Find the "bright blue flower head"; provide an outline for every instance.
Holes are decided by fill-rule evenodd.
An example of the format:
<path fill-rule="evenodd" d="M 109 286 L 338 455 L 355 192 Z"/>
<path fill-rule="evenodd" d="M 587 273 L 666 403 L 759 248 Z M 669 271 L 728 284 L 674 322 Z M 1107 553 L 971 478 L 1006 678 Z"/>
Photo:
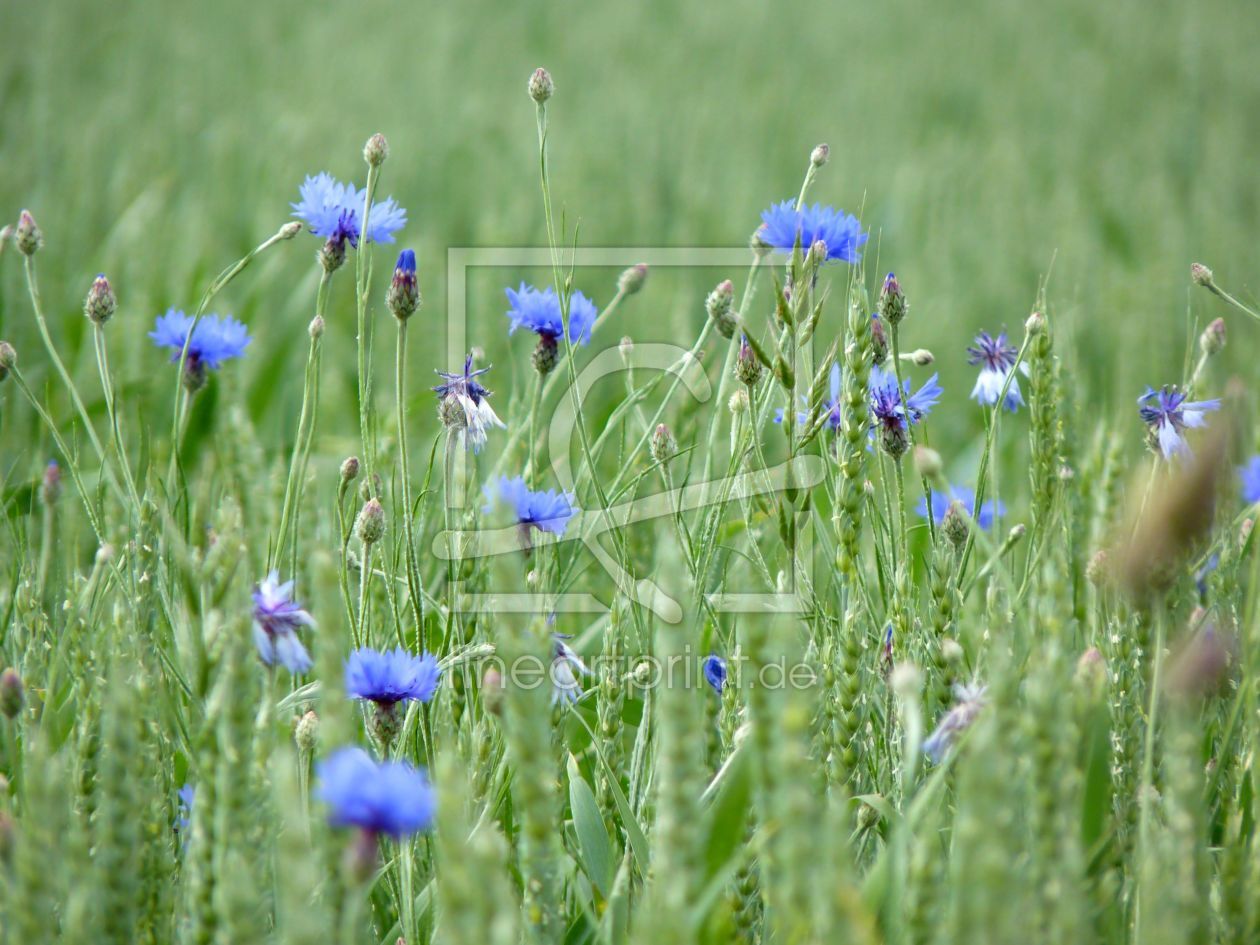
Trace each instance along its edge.
<path fill-rule="evenodd" d="M 296 675 L 304 673 L 311 668 L 312 660 L 297 635 L 299 628 L 315 626 L 313 618 L 293 600 L 293 581 L 278 583 L 278 572 L 273 570 L 253 591 L 254 608 L 253 612 L 255 641 L 262 662 L 270 667 L 279 662 Z"/>
<path fill-rule="evenodd" d="M 1018 349 L 1009 343 L 1005 330 L 995 337 L 982 330 L 976 337 L 973 345 L 967 348 L 969 365 L 980 366 L 980 371 L 970 397 L 982 404 L 989 405 L 996 403 L 1017 359 Z M 1003 406 L 1014 413 L 1023 403 L 1017 378 L 1011 378 Z"/>
<path fill-rule="evenodd" d="M 1250 458 L 1246 464 L 1239 470 L 1241 482 L 1241 492 L 1243 500 L 1250 504 L 1260 502 L 1260 454 Z"/>
<path fill-rule="evenodd" d="M 387 706 L 410 700 L 430 702 L 438 685 L 440 673 L 437 660 L 433 655 L 426 653 L 417 657 L 401 648 L 383 652 L 368 648 L 359 648 L 351 653 L 345 665 L 345 688 L 349 696 Z"/>
<path fill-rule="evenodd" d="M 877 438 L 886 451 L 897 458 L 909 447 L 908 426 L 917 424 L 928 414 L 943 392 L 937 381 L 937 375 L 933 374 L 917 393 L 911 393 L 911 381 L 906 378 L 903 389 L 898 387 L 896 374 L 873 365 L 869 382 L 873 437 Z"/>
<path fill-rule="evenodd" d="M 974 493 L 966 493 L 952 485 L 948 493 L 937 491 L 932 491 L 932 518 L 938 524 L 942 523 L 953 501 L 959 501 L 970 517 L 974 518 L 980 528 L 987 531 L 992 527 L 996 517 L 1005 516 L 1006 512 L 1004 504 L 999 501 L 995 504 L 994 500 L 985 500 L 982 504 L 978 515 L 976 514 Z M 916 508 L 917 515 L 926 519 L 928 512 L 926 498 L 920 498 Z"/>
<path fill-rule="evenodd" d="M 329 821 L 335 826 L 354 826 L 374 835 L 383 834 L 398 840 L 431 826 L 436 809 L 436 798 L 425 774 L 404 762 L 375 762 L 362 748 L 346 747 L 338 750 L 316 766 L 320 782 L 316 796 L 330 806 Z"/>
<path fill-rule="evenodd" d="M 353 185 L 341 183 L 325 172 L 313 177 L 307 176 L 300 188 L 300 202 L 291 204 L 293 215 L 303 221 L 312 234 L 339 242 L 347 241 L 353 246 L 358 247 L 361 223 L 360 218 L 366 202 L 366 188 L 357 191 Z M 372 204 L 369 218 L 367 240 L 376 243 L 394 243 L 394 233 L 407 223 L 406 212 L 391 198 Z"/>
<path fill-rule="evenodd" d="M 942 718 L 933 732 L 923 743 L 922 748 L 925 755 L 935 764 L 940 764 L 959 737 L 969 728 L 986 704 L 986 687 L 976 684 L 955 686 L 955 704 Z"/>
<path fill-rule="evenodd" d="M 802 207 L 798 212 L 792 199 L 773 205 L 761 214 L 762 224 L 758 231 L 760 238 L 768 245 L 784 253 L 791 253 L 798 239 L 803 253 L 808 253 L 814 243 L 820 240 L 827 246 L 827 259 L 856 263 L 862 258 L 859 249 L 868 239 L 868 234 L 861 232 L 860 222 L 854 217 L 834 208 L 817 204 Z"/>
<path fill-rule="evenodd" d="M 717 694 L 721 694 L 728 678 L 728 670 L 726 661 L 721 657 L 715 654 L 711 654 L 705 658 L 702 664 L 702 672 L 705 679 Z"/>
<path fill-rule="evenodd" d="M 414 275 L 417 269 L 416 258 L 414 250 L 406 249 L 401 252 L 396 263 L 396 270 Z"/>
<path fill-rule="evenodd" d="M 499 500 L 512 506 L 517 522 L 527 534 L 532 527 L 561 536 L 574 512 L 572 495 L 552 490 L 534 492 L 528 489 L 522 477 L 500 477 L 495 484 Z M 489 512 L 494 497 L 490 485 L 485 485 L 482 489 L 488 501 L 484 511 Z"/>
<path fill-rule="evenodd" d="M 187 783 L 177 791 L 178 805 L 178 816 L 174 826 L 185 842 L 190 825 L 195 794 L 195 790 L 192 785 Z"/>
<path fill-rule="evenodd" d="M 1206 426 L 1205 412 L 1219 410 L 1221 403 L 1219 399 L 1197 402 L 1186 402 L 1187 395 L 1174 386 L 1165 386 L 1157 391 L 1148 387 L 1146 391 L 1138 400 L 1139 414 L 1148 427 L 1148 433 L 1152 447 L 1158 447 L 1166 461 L 1176 456 L 1190 456 L 1191 452 L 1182 434 L 1185 429 Z"/>
<path fill-rule="evenodd" d="M 230 316 L 221 318 L 217 315 L 205 315 L 198 322 L 188 346 L 187 367 L 191 370 L 201 367 L 216 369 L 225 361 L 242 355 L 251 340 L 245 325 Z M 178 362 L 194 320 L 192 316 L 173 308 L 164 315 L 157 317 L 154 331 L 148 334 L 157 346 L 172 349 L 172 362 Z"/>
<path fill-rule="evenodd" d="M 506 314 L 510 321 L 509 335 L 523 327 L 551 340 L 557 340 L 564 335 L 560 300 L 551 286 L 541 290 L 522 282 L 518 290 L 505 289 L 510 306 Z M 590 341 L 592 327 L 598 314 L 595 306 L 581 291 L 574 291 L 569 301 L 569 337 L 572 344 L 586 344 Z"/>

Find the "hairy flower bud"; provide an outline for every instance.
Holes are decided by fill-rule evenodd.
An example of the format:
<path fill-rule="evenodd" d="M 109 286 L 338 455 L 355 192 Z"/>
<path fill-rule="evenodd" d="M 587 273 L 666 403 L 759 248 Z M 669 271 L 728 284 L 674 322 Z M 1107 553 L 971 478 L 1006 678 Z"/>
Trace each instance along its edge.
<path fill-rule="evenodd" d="M 879 295 L 878 304 L 878 314 L 891 326 L 896 327 L 904 318 L 908 311 L 908 303 L 896 277 L 894 273 L 889 272 L 885 279 Z"/>
<path fill-rule="evenodd" d="M 317 255 L 320 264 L 324 271 L 330 274 L 334 272 L 344 264 L 346 256 L 346 240 L 342 237 L 335 235 L 328 238 L 322 246 Z"/>
<path fill-rule="evenodd" d="M 1214 286 L 1214 279 L 1212 270 L 1200 263 L 1195 262 L 1190 266 L 1190 275 L 1191 279 L 1194 284 L 1209 288 Z"/>
<path fill-rule="evenodd" d="M 763 369 L 761 363 L 756 357 L 746 337 L 742 337 L 734 372 L 735 376 L 741 383 L 750 388 L 756 385 L 762 377 Z"/>
<path fill-rule="evenodd" d="M 554 370 L 558 361 L 558 340 L 553 336 L 540 333 L 538 343 L 532 355 L 532 363 L 536 371 L 544 377 Z"/>
<path fill-rule="evenodd" d="M 375 497 L 365 503 L 360 512 L 355 527 L 356 535 L 361 543 L 368 547 L 383 538 L 385 530 L 385 517 L 382 505 Z"/>
<path fill-rule="evenodd" d="M 1205 356 L 1212 356 L 1223 350 L 1226 344 L 1226 324 L 1223 318 L 1217 318 L 1208 325 L 1201 335 L 1199 344 L 1202 352 Z"/>
<path fill-rule="evenodd" d="M 634 349 L 634 342 L 630 336 L 624 336 L 619 343 L 619 350 L 623 363 L 628 366 L 630 357 L 632 356 Z"/>
<path fill-rule="evenodd" d="M 943 465 L 940 454 L 929 447 L 922 445 L 917 445 L 913 452 L 913 461 L 916 472 L 922 478 L 932 482 L 938 479 L 942 475 Z"/>
<path fill-rule="evenodd" d="M 325 322 L 322 316 L 316 315 L 311 321 L 308 326 L 308 334 L 313 341 L 322 338 L 326 327 Z"/>
<path fill-rule="evenodd" d="M 536 103 L 541 105 L 550 99 L 554 93 L 554 82 L 549 72 L 544 68 L 539 67 L 532 74 L 528 83 L 528 92 L 530 96 Z"/>
<path fill-rule="evenodd" d="M 342 483 L 347 485 L 358 477 L 360 470 L 360 460 L 354 456 L 349 456 L 342 463 L 339 470 Z"/>
<path fill-rule="evenodd" d="M 17 359 L 16 351 L 8 342 L 0 341 L 0 381 L 6 379 L 11 370 L 16 367 Z"/>
<path fill-rule="evenodd" d="M 1086 566 L 1085 574 L 1089 583 L 1097 587 L 1102 585 L 1108 580 L 1109 572 L 1108 555 L 1106 549 L 1100 549 L 1092 555 Z"/>
<path fill-rule="evenodd" d="M 320 721 L 317 714 L 312 710 L 308 710 L 296 723 L 294 731 L 295 742 L 300 751 L 306 754 L 312 754 L 318 742 Z"/>
<path fill-rule="evenodd" d="M 301 231 L 304 225 L 299 221 L 289 221 L 280 227 L 276 235 L 282 240 L 290 240 L 297 236 Z"/>
<path fill-rule="evenodd" d="M 811 165 L 816 168 L 820 167 L 826 164 L 829 158 L 830 147 L 825 143 L 821 143 L 814 148 L 811 153 L 810 158 Z"/>
<path fill-rule="evenodd" d="M 716 287 L 708 296 L 706 300 L 706 310 L 709 316 L 714 322 L 719 334 L 728 339 L 732 338 L 737 325 L 737 321 L 732 311 L 733 307 L 734 291 L 731 280 L 725 280 Z"/>
<path fill-rule="evenodd" d="M 372 135 L 365 144 L 363 153 L 365 161 L 370 167 L 378 168 L 385 162 L 389 155 L 389 145 L 384 135 L 378 132 Z"/>
<path fill-rule="evenodd" d="M 21 678 L 14 668 L 6 668 L 0 676 L 0 712 L 9 719 L 15 718 L 20 712 L 25 700 L 24 686 Z"/>
<path fill-rule="evenodd" d="M 618 290 L 620 294 L 628 296 L 636 293 L 641 290 L 648 276 L 649 268 L 646 263 L 639 263 L 623 271 L 618 280 Z"/>
<path fill-rule="evenodd" d="M 415 251 L 405 250 L 400 253 L 387 296 L 387 307 L 397 320 L 404 321 L 414 313 L 420 304 L 420 296 L 416 271 Z"/>
<path fill-rule="evenodd" d="M 871 334 L 872 363 L 876 366 L 882 365 L 887 359 L 889 351 L 889 345 L 884 325 L 884 320 L 876 313 L 872 314 L 870 326 Z"/>
<path fill-rule="evenodd" d="M 1033 312 L 1028 318 L 1025 323 L 1025 330 L 1027 335 L 1035 337 L 1043 333 L 1046 326 L 1046 317 L 1040 312 Z"/>
<path fill-rule="evenodd" d="M 750 399 L 748 393 L 745 389 L 737 389 L 731 396 L 728 401 L 728 408 L 732 414 L 740 414 L 748 411 L 750 407 Z"/>
<path fill-rule="evenodd" d="M 650 453 L 654 461 L 658 463 L 665 463 L 676 454 L 678 447 L 675 438 L 667 425 L 662 423 L 657 426 L 650 444 Z"/>
<path fill-rule="evenodd" d="M 117 305 L 115 295 L 109 282 L 104 274 L 98 274 L 87 294 L 84 305 L 85 316 L 95 324 L 102 325 L 112 317 L 116 310 Z"/>
<path fill-rule="evenodd" d="M 947 541 L 956 549 L 961 549 L 966 543 L 970 529 L 964 504 L 959 500 L 953 500 L 948 507 L 942 521 L 941 530 Z"/>
<path fill-rule="evenodd" d="M 1091 647 L 1082 653 L 1077 662 L 1075 673 L 1075 683 L 1092 699 L 1096 699 L 1102 694 L 1106 686 L 1107 678 L 1107 673 L 1105 661 L 1100 651 L 1096 647 Z"/>
<path fill-rule="evenodd" d="M 934 355 L 930 350 L 921 348 L 908 353 L 902 354 L 900 359 L 909 361 L 917 366 L 928 366 L 934 363 Z"/>
<path fill-rule="evenodd" d="M 30 212 L 24 208 L 21 212 L 14 236 L 15 245 L 22 254 L 29 257 L 34 255 L 43 245 L 43 235 Z"/>

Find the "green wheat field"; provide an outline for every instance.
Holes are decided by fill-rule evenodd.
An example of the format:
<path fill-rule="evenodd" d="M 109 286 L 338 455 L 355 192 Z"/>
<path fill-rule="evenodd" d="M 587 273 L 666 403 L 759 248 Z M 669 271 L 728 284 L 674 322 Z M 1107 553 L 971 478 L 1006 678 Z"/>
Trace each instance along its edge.
<path fill-rule="evenodd" d="M 1260 549 L 1260 252 L 1260 17 L 1245 0 L 926 4 L 602 3 L 101 3 L 7 1 L 0 25 L 0 942 L 405 945 L 753 943 L 1260 943 Z"/>

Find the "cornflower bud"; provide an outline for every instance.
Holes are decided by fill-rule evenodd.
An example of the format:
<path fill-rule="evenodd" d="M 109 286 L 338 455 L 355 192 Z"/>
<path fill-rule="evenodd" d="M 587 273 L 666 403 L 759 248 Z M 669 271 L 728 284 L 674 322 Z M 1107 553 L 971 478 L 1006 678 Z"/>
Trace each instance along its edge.
<path fill-rule="evenodd" d="M 740 414 L 748 411 L 750 404 L 750 400 L 747 390 L 743 389 L 737 389 L 731 396 L 728 401 L 728 408 L 732 414 Z"/>
<path fill-rule="evenodd" d="M 1191 264 L 1190 271 L 1191 280 L 1194 284 L 1209 288 L 1214 287 L 1214 279 L 1212 270 L 1200 263 L 1196 263 Z"/>
<path fill-rule="evenodd" d="M 639 263 L 623 271 L 618 280 L 618 289 L 619 293 L 626 296 L 634 294 L 641 290 L 647 279 L 649 268 L 646 263 Z"/>
<path fill-rule="evenodd" d="M 554 369 L 558 361 L 558 342 L 556 337 L 540 333 L 538 342 L 532 355 L 532 363 L 536 371 L 544 377 Z"/>
<path fill-rule="evenodd" d="M 919 445 L 914 448 L 913 455 L 913 460 L 916 471 L 920 477 L 932 482 L 938 479 L 942 474 L 943 464 L 939 453 L 929 447 L 923 445 Z"/>
<path fill-rule="evenodd" d="M 1035 337 L 1043 333 L 1046 326 L 1046 317 L 1040 312 L 1033 312 L 1028 318 L 1025 323 L 1025 330 L 1027 335 Z"/>
<path fill-rule="evenodd" d="M 888 357 L 889 347 L 883 319 L 876 313 L 872 313 L 870 326 L 871 336 L 872 363 L 877 366 L 882 365 Z"/>
<path fill-rule="evenodd" d="M 340 477 L 343 485 L 347 485 L 353 481 L 358 477 L 360 470 L 360 460 L 354 456 L 350 456 L 345 459 L 340 467 Z"/>
<path fill-rule="evenodd" d="M 308 326 L 308 334 L 313 341 L 322 338 L 326 327 L 325 322 L 322 316 L 316 315 L 311 321 Z"/>
<path fill-rule="evenodd" d="M 756 357 L 745 336 L 742 337 L 734 372 L 735 376 L 741 383 L 750 388 L 756 385 L 761 378 L 763 370 L 761 363 Z"/>
<path fill-rule="evenodd" d="M 296 723 L 294 733 L 295 742 L 300 751 L 309 755 L 314 751 L 318 741 L 320 721 L 317 714 L 312 710 L 308 710 Z"/>
<path fill-rule="evenodd" d="M 676 454 L 678 447 L 675 438 L 667 425 L 662 423 L 657 426 L 650 444 L 650 453 L 654 461 L 658 463 L 665 463 Z"/>
<path fill-rule="evenodd" d="M 344 237 L 334 235 L 329 237 L 321 247 L 317 255 L 322 268 L 329 274 L 333 273 L 344 264 L 346 256 L 346 241 Z"/>
<path fill-rule="evenodd" d="M 16 351 L 8 342 L 0 341 L 0 381 L 6 379 L 11 370 L 16 366 L 17 358 Z"/>
<path fill-rule="evenodd" d="M 1108 579 L 1109 569 L 1108 555 L 1106 549 L 1099 549 L 1090 559 L 1086 567 L 1085 574 L 1088 582 L 1097 587 L 1103 585 Z"/>
<path fill-rule="evenodd" d="M 22 254 L 29 257 L 34 255 L 43 245 L 43 235 L 30 212 L 24 208 L 21 212 L 14 236 L 15 245 Z"/>
<path fill-rule="evenodd" d="M 45 469 L 41 485 L 41 497 L 45 505 L 50 506 L 56 503 L 61 494 L 62 488 L 61 474 L 58 464 L 54 461 L 50 461 Z"/>
<path fill-rule="evenodd" d="M 956 549 L 961 549 L 966 543 L 970 528 L 964 504 L 959 500 L 954 500 L 950 504 L 942 521 L 941 529 L 947 541 Z"/>
<path fill-rule="evenodd" d="M 1223 318 L 1217 318 L 1208 325 L 1201 335 L 1199 341 L 1201 350 L 1204 356 L 1211 356 L 1220 352 L 1226 346 L 1226 325 Z"/>
<path fill-rule="evenodd" d="M 372 498 L 366 502 L 360 512 L 355 527 L 356 535 L 363 545 L 369 546 L 377 542 L 383 537 L 385 530 L 385 517 L 383 508 L 379 500 Z"/>
<path fill-rule="evenodd" d="M 878 300 L 878 314 L 891 326 L 896 327 L 904 318 L 908 311 L 908 304 L 904 294 L 894 273 L 889 272 L 884 281 Z"/>
<path fill-rule="evenodd" d="M 714 322 L 719 334 L 728 339 L 732 338 L 737 325 L 737 321 L 732 312 L 734 295 L 733 283 L 729 280 L 725 280 L 716 287 L 708 296 L 706 300 L 706 310 L 709 316 Z"/>
<path fill-rule="evenodd" d="M 366 142 L 363 153 L 365 161 L 370 167 L 378 168 L 385 162 L 389 155 L 389 145 L 384 135 L 380 133 L 375 133 Z"/>
<path fill-rule="evenodd" d="M 1100 651 L 1096 647 L 1091 647 L 1081 654 L 1076 665 L 1075 676 L 1076 684 L 1090 697 L 1096 699 L 1101 695 L 1105 688 L 1107 680 L 1107 673 L 1105 661 Z"/>
<path fill-rule="evenodd" d="M 498 669 L 492 666 L 487 668 L 482 678 L 481 686 L 482 700 L 486 711 L 497 716 L 502 714 L 505 698 L 503 677 Z"/>
<path fill-rule="evenodd" d="M 0 713 L 11 720 L 20 713 L 25 700 L 24 686 L 20 676 L 14 668 L 6 668 L 0 676 Z"/>
<path fill-rule="evenodd" d="M 104 274 L 98 274 L 93 283 L 85 299 L 84 310 L 85 316 L 96 325 L 102 325 L 110 319 L 116 310 L 116 297 L 107 278 Z"/>
<path fill-rule="evenodd" d="M 420 295 L 417 282 L 415 252 L 409 249 L 401 252 L 397 262 L 390 288 L 387 293 L 387 307 L 398 321 L 405 321 L 415 312 L 420 303 Z"/>
<path fill-rule="evenodd" d="M 816 146 L 812 151 L 810 157 L 811 165 L 816 168 L 820 167 L 826 164 L 829 158 L 829 145 L 823 143 Z"/>
<path fill-rule="evenodd" d="M 280 227 L 276 234 L 282 240 L 292 240 L 297 234 L 301 232 L 303 224 L 299 221 L 289 221 Z"/>
<path fill-rule="evenodd" d="M 543 104 L 551 98 L 554 93 L 554 82 L 549 72 L 544 68 L 539 67 L 532 74 L 528 83 L 528 92 L 531 98 L 538 104 Z"/>
<path fill-rule="evenodd" d="M 908 353 L 903 353 L 900 359 L 909 361 L 917 366 L 927 366 L 934 363 L 934 355 L 930 350 L 920 348 Z"/>

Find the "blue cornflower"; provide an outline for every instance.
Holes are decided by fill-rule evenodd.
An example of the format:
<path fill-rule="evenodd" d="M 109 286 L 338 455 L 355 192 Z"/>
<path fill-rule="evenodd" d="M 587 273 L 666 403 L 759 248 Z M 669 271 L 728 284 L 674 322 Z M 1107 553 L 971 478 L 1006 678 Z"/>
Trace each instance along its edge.
<path fill-rule="evenodd" d="M 360 237 L 361 216 L 366 202 L 366 187 L 357 191 L 352 184 L 339 182 L 327 173 L 321 173 L 316 176 L 307 176 L 300 188 L 300 202 L 290 204 L 294 211 L 293 215 L 303 221 L 312 234 L 339 243 L 348 242 L 357 248 Z M 394 234 L 407 223 L 406 212 L 392 197 L 372 204 L 369 218 L 367 238 L 370 242 L 387 244 L 395 242 Z"/>
<path fill-rule="evenodd" d="M 512 477 L 500 476 L 495 485 L 499 500 L 512 506 L 524 540 L 528 546 L 530 530 L 535 528 L 561 536 L 575 511 L 573 505 L 574 495 L 553 490 L 535 492 L 528 489 L 522 477 Z M 491 487 L 488 483 L 482 488 L 488 502 L 483 511 L 490 512 L 494 496 Z"/>
<path fill-rule="evenodd" d="M 178 805 L 177 818 L 174 826 L 176 831 L 185 841 L 190 826 L 193 806 L 195 798 L 195 788 L 190 784 L 185 783 L 177 793 Z"/>
<path fill-rule="evenodd" d="M 362 748 L 343 747 L 316 766 L 320 784 L 316 796 L 330 806 L 329 822 L 335 826 L 354 826 L 373 836 L 382 834 L 399 839 L 430 827 L 436 810 L 435 794 L 424 772 L 405 762 L 375 762 Z"/>
<path fill-rule="evenodd" d="M 188 346 L 186 369 L 190 372 L 219 368 L 224 361 L 241 356 L 252 340 L 245 325 L 230 316 L 222 318 L 213 314 L 204 316 L 198 321 Z M 155 330 L 148 334 L 157 346 L 172 349 L 171 362 L 178 362 L 195 318 L 174 307 L 156 319 Z"/>
<path fill-rule="evenodd" d="M 1220 559 L 1218 553 L 1212 553 L 1195 573 L 1195 579 L 1196 587 L 1201 598 L 1206 599 L 1208 594 L 1208 580 L 1211 574 L 1219 567 Z"/>
<path fill-rule="evenodd" d="M 717 694 L 721 695 L 728 677 L 728 669 L 726 660 L 714 653 L 705 658 L 702 664 L 702 673 L 704 678 Z"/>
<path fill-rule="evenodd" d="M 487 400 L 491 392 L 474 379 L 490 370 L 490 366 L 472 371 L 473 356 L 469 354 L 466 358 L 462 374 L 437 371 L 438 376 L 446 379 L 446 383 L 440 384 L 432 388 L 440 398 L 440 416 L 445 426 L 455 430 L 466 448 L 470 446 L 474 452 L 479 452 L 487 441 L 487 427 L 492 426 L 506 428 Z"/>
<path fill-rule="evenodd" d="M 901 456 L 909 446 L 908 428 L 922 420 L 939 399 L 943 391 L 937 381 L 937 375 L 933 374 L 917 393 L 911 393 L 911 381 L 907 378 L 904 382 L 904 388 L 898 388 L 896 374 L 873 365 L 869 381 L 872 421 L 872 433 L 877 436 L 885 450 L 895 457 Z"/>
<path fill-rule="evenodd" d="M 820 412 L 824 417 L 824 423 L 834 432 L 838 432 L 842 429 L 843 420 L 840 401 L 840 390 L 841 372 L 839 364 L 833 364 L 829 374 L 829 397 L 823 401 Z M 808 422 L 809 417 L 807 397 L 802 396 L 802 401 L 807 409 L 797 413 L 798 422 L 802 427 Z M 782 423 L 784 418 L 784 408 L 777 408 L 774 419 L 774 423 Z"/>
<path fill-rule="evenodd" d="M 295 674 L 305 673 L 313 665 L 310 656 L 296 634 L 300 626 L 313 627 L 315 623 L 312 617 L 293 600 L 293 581 L 279 583 L 278 572 L 273 570 L 253 591 L 254 609 L 254 636 L 261 660 L 270 667 L 278 662 Z"/>
<path fill-rule="evenodd" d="M 980 366 L 980 371 L 970 396 L 981 404 L 990 405 L 996 403 L 1014 367 L 1018 354 L 1018 349 L 1009 343 L 1005 330 L 995 337 L 982 330 L 976 337 L 972 346 L 967 347 L 969 365 Z M 1012 378 L 1003 405 L 1008 410 L 1014 412 L 1023 402 L 1017 378 Z"/>
<path fill-rule="evenodd" d="M 1006 516 L 1005 504 L 990 499 L 983 502 L 978 515 L 976 514 L 974 493 L 968 494 L 956 487 L 951 485 L 948 493 L 937 490 L 932 491 L 932 518 L 938 524 L 942 523 L 951 505 L 956 501 L 960 502 L 970 517 L 974 518 L 980 528 L 987 531 L 992 527 L 996 517 Z M 915 510 L 919 516 L 926 518 L 928 514 L 926 498 L 920 498 Z"/>
<path fill-rule="evenodd" d="M 437 659 L 431 654 L 426 653 L 417 657 L 401 648 L 383 652 L 365 647 L 352 651 L 345 665 L 345 687 L 349 697 L 373 701 L 378 705 L 390 706 L 410 700 L 430 702 L 436 690 L 440 675 Z"/>
<path fill-rule="evenodd" d="M 553 705 L 569 705 L 578 701 L 583 692 L 580 680 L 580 675 L 589 675 L 590 671 L 576 652 L 565 641 L 569 638 L 565 635 L 553 632 L 554 649 L 551 670 L 553 688 L 551 701 Z M 554 623 L 554 614 L 548 620 L 549 624 Z"/>
<path fill-rule="evenodd" d="M 757 233 L 761 240 L 771 247 L 786 253 L 791 253 L 798 240 L 804 253 L 808 253 L 814 243 L 821 240 L 827 246 L 827 259 L 856 263 L 862 258 L 859 249 L 868 239 L 868 234 L 861 232 L 860 222 L 853 216 L 836 209 L 816 203 L 796 209 L 795 201 L 787 200 L 773 205 L 761 214 L 762 224 Z"/>
<path fill-rule="evenodd" d="M 1169 460 L 1176 456 L 1189 456 L 1191 452 L 1182 434 L 1185 429 L 1206 426 L 1205 412 L 1219 410 L 1222 402 L 1218 399 L 1196 402 L 1186 402 L 1187 395 L 1174 386 L 1165 386 L 1157 391 L 1148 387 L 1146 391 L 1138 400 L 1140 418 L 1147 424 L 1149 439 L 1153 448 L 1157 446 L 1165 459 Z"/>
<path fill-rule="evenodd" d="M 934 763 L 939 764 L 960 735 L 972 724 L 985 704 L 986 687 L 976 684 L 970 685 L 956 685 L 954 691 L 956 703 L 943 717 L 931 735 L 924 742 L 922 746 L 925 755 Z"/>
<path fill-rule="evenodd" d="M 1239 473 L 1241 481 L 1241 492 L 1243 500 L 1250 504 L 1260 502 L 1260 454 L 1250 458 L 1246 464 L 1240 468 Z"/>
<path fill-rule="evenodd" d="M 510 321 L 509 335 L 522 327 L 529 329 L 545 339 L 554 342 L 564 335 L 560 300 L 553 288 L 549 286 L 541 290 L 522 282 L 518 290 L 505 289 L 510 305 L 507 315 Z M 595 304 L 579 291 L 574 291 L 569 301 L 569 339 L 572 344 L 587 344 L 590 340 L 592 327 L 598 314 Z"/>

